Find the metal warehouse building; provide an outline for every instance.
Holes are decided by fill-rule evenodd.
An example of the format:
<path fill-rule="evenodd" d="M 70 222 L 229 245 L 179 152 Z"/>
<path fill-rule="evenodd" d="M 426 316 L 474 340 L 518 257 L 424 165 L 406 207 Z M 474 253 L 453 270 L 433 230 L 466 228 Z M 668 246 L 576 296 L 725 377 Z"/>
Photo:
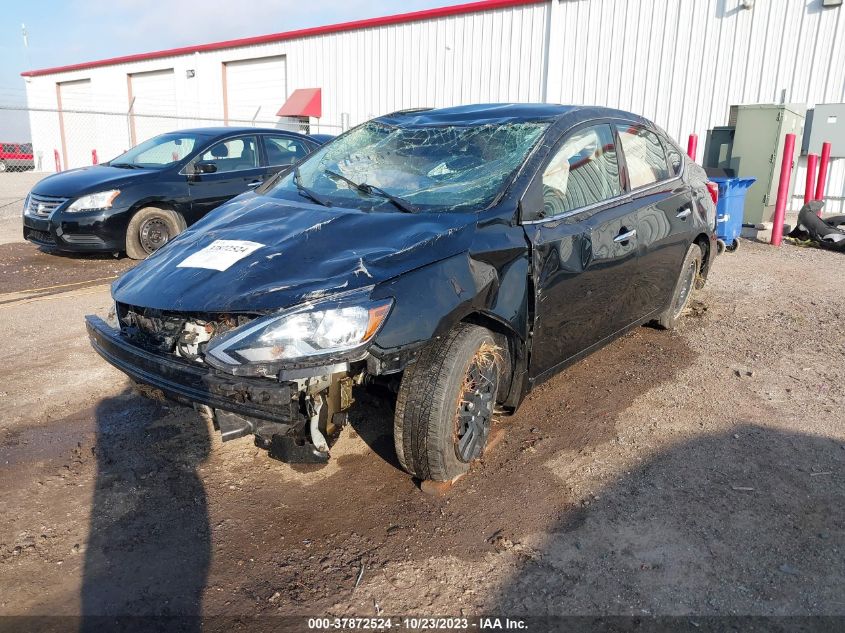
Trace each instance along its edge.
<path fill-rule="evenodd" d="M 24 73 L 34 146 L 43 170 L 54 169 L 54 155 L 63 169 L 92 163 L 92 151 L 105 159 L 158 132 L 189 126 L 250 123 L 283 126 L 307 123 L 311 131 L 334 133 L 372 117 L 402 108 L 484 102 L 534 101 L 604 105 L 634 111 L 654 120 L 679 141 L 696 132 L 703 141 L 709 128 L 727 123 L 731 104 L 790 103 L 812 108 L 815 104 L 845 102 L 845 10 L 838 0 L 492 0 L 386 17 L 134 55 Z M 831 211 L 841 207 L 845 191 L 845 157 L 832 161 L 827 190 Z M 803 194 L 803 158 L 795 175 L 795 200 Z"/>

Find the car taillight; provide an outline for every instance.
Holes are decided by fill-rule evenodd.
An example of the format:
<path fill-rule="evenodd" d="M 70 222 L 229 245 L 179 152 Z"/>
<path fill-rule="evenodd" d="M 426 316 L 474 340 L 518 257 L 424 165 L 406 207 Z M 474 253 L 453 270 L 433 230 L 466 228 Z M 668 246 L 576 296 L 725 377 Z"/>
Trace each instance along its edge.
<path fill-rule="evenodd" d="M 709 192 L 714 205 L 718 203 L 719 193 L 718 185 L 714 182 L 708 181 L 706 185 Z"/>

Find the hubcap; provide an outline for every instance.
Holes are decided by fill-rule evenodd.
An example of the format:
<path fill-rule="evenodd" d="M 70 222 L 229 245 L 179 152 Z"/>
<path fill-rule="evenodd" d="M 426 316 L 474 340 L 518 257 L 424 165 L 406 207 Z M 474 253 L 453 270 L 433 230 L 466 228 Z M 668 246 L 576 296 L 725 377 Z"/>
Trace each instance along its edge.
<path fill-rule="evenodd" d="M 462 462 L 468 463 L 482 454 L 489 435 L 499 376 L 498 367 L 494 359 L 490 358 L 473 359 L 468 369 L 465 379 L 464 388 L 458 403 L 455 436 L 455 448 L 457 456 Z"/>
<path fill-rule="evenodd" d="M 697 269 L 697 261 L 692 261 L 684 273 L 684 278 L 682 284 L 681 290 L 677 298 L 674 312 L 674 316 L 677 317 L 684 309 L 690 297 L 695 280 Z"/>
<path fill-rule="evenodd" d="M 155 217 L 143 222 L 140 228 L 139 233 L 141 245 L 147 253 L 152 253 L 169 241 L 169 231 L 167 225 L 163 219 Z"/>

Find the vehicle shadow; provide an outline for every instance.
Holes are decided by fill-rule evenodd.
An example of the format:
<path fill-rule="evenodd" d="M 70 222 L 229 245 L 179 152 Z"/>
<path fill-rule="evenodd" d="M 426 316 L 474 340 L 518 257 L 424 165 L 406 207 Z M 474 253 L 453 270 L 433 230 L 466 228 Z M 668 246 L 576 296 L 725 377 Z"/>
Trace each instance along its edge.
<path fill-rule="evenodd" d="M 393 439 L 393 422 L 396 400 L 396 394 L 386 388 L 378 386 L 356 388 L 354 395 L 356 403 L 349 413 L 349 424 L 355 432 L 379 458 L 399 471 L 404 473 L 396 455 Z"/>
<path fill-rule="evenodd" d="M 722 619 L 719 630 L 839 630 L 845 614 L 845 572 L 841 563 L 845 539 L 845 447 L 842 440 L 746 424 L 723 434 L 707 435 L 681 442 L 643 462 L 630 472 L 613 473 L 613 484 L 595 488 L 596 475 L 583 475 L 603 462 L 594 455 L 559 456 L 550 467 L 562 485 L 572 485 L 578 505 L 542 532 L 534 535 L 509 535 L 523 563 L 488 604 L 493 612 L 536 617 L 590 616 L 577 621 L 535 620 L 531 630 L 582 630 L 617 631 L 712 630 L 705 616 L 841 616 L 827 627 L 803 629 L 790 620 L 766 620 L 758 627 Z M 667 622 L 666 615 L 685 616 Z"/>
<path fill-rule="evenodd" d="M 128 390 L 123 395 L 101 401 L 96 410 L 97 437 L 95 451 L 97 467 L 81 592 L 82 631 L 101 630 L 104 616 L 199 616 L 211 557 L 211 538 L 206 493 L 197 468 L 209 456 L 211 441 L 205 421 L 192 410 L 174 406 L 173 410 L 164 405 L 133 394 Z M 197 617 L 179 618 L 180 630 L 199 630 L 201 621 Z"/>

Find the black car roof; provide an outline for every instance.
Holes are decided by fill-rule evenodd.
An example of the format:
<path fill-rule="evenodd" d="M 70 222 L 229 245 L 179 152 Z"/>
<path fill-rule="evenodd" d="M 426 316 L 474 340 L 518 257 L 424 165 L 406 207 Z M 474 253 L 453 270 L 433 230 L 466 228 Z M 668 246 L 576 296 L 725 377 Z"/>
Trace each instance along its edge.
<path fill-rule="evenodd" d="M 223 136 L 244 133 L 285 133 L 300 136 L 308 136 L 300 133 L 282 129 L 255 127 L 227 127 L 219 126 L 217 127 L 209 127 L 193 128 L 177 130 L 170 133 L 188 133 L 206 135 L 210 137 L 217 136 Z"/>
<path fill-rule="evenodd" d="M 646 122 L 642 117 L 629 112 L 596 106 L 567 105 L 535 103 L 499 103 L 469 105 L 441 108 L 423 108 L 399 111 L 375 119 L 389 125 L 405 126 L 480 125 L 513 122 L 554 121 L 561 119 L 571 114 L 585 118 L 610 117 Z"/>

